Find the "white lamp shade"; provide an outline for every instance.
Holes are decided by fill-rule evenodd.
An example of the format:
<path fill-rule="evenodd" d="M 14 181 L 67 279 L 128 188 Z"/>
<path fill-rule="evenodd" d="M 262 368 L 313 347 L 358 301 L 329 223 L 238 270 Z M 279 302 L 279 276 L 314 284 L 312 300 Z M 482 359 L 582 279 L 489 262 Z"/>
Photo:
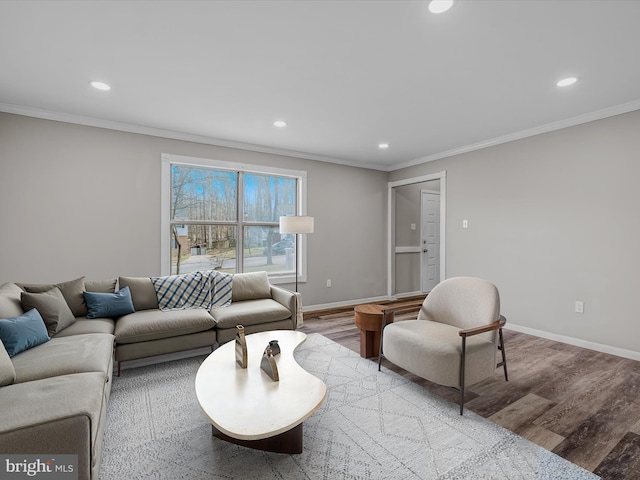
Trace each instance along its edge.
<path fill-rule="evenodd" d="M 314 217 L 306 216 L 281 216 L 279 220 L 279 233 L 288 234 L 300 234 L 313 233 L 314 229 Z"/>

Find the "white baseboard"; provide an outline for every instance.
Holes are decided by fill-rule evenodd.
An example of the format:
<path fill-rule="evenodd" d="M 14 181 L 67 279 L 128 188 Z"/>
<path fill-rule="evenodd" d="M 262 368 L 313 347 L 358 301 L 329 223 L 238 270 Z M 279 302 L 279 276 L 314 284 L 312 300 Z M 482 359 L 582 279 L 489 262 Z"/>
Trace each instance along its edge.
<path fill-rule="evenodd" d="M 386 296 L 373 297 L 362 299 L 337 302 L 307 306 L 302 307 L 303 312 L 321 310 L 344 307 L 349 306 L 370 303 L 374 303 L 382 301 L 386 301 L 390 299 Z"/>
<path fill-rule="evenodd" d="M 562 335 L 534 329 L 509 323 L 503 328 L 511 330 L 539 337 L 596 351 L 630 359 L 640 361 L 640 352 L 633 351 L 584 340 Z M 508 344 L 506 350 L 508 355 Z"/>
<path fill-rule="evenodd" d="M 306 306 L 302 307 L 303 312 L 345 307 L 348 306 L 373 303 L 385 301 L 398 300 L 402 298 L 415 296 L 418 295 L 423 295 L 423 293 L 419 291 L 415 292 L 409 292 L 396 295 L 390 297 L 386 295 L 382 296 L 353 300 Z"/>

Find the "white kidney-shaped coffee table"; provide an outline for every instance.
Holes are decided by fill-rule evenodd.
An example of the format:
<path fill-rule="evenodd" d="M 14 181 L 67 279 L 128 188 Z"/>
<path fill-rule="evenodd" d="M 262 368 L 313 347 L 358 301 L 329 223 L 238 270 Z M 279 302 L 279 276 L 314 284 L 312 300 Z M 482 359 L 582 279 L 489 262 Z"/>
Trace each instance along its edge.
<path fill-rule="evenodd" d="M 306 340 L 306 334 L 297 331 L 277 330 L 246 335 L 248 355 L 248 368 L 244 369 L 235 362 L 235 342 L 231 341 L 218 348 L 204 360 L 197 373 L 195 383 L 196 396 L 204 413 L 212 425 L 214 435 L 224 440 L 252 448 L 281 453 L 302 453 L 302 423 L 318 409 L 326 395 L 326 384 L 306 371 L 293 358 L 294 350 Z M 271 340 L 278 340 L 282 352 L 275 357 L 280 380 L 275 382 L 259 367 L 265 349 Z"/>

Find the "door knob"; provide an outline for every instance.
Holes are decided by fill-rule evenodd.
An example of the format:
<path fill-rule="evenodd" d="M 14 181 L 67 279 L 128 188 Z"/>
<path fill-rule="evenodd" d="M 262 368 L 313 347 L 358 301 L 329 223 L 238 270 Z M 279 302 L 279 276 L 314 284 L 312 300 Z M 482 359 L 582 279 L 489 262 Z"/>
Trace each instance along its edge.
<path fill-rule="evenodd" d="M 423 252 L 426 253 L 428 252 L 428 249 L 424 249 Z"/>

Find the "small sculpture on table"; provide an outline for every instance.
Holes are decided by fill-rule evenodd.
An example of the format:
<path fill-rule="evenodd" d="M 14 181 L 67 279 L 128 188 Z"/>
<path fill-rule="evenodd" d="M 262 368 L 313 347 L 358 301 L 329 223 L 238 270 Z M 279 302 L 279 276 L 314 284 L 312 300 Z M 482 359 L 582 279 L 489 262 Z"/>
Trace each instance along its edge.
<path fill-rule="evenodd" d="M 271 347 L 267 346 L 263 355 L 261 362 L 261 369 L 265 371 L 273 381 L 279 381 L 279 376 L 277 366 Z"/>
<path fill-rule="evenodd" d="M 278 342 L 278 340 L 271 340 L 269 343 L 269 347 L 271 348 L 273 356 L 279 355 L 281 351 Z"/>
<path fill-rule="evenodd" d="M 244 329 L 243 325 L 236 325 L 237 331 L 235 339 L 235 345 L 236 361 L 240 366 L 242 368 L 247 368 L 248 364 L 248 360 L 247 347 Z"/>

